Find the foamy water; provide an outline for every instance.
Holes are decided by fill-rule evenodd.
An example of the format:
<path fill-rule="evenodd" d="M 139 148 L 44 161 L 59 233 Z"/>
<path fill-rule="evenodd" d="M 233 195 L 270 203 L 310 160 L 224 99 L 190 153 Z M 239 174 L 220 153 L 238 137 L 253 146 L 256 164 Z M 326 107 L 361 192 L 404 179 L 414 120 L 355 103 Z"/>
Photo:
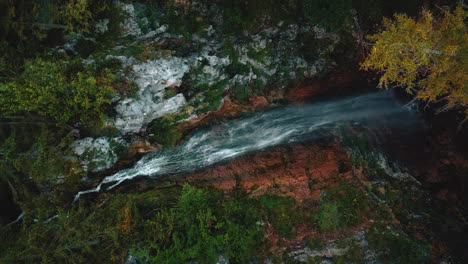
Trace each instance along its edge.
<path fill-rule="evenodd" d="M 358 123 L 370 129 L 377 127 L 384 121 L 386 125 L 393 125 L 401 127 L 415 123 L 418 119 L 414 112 L 398 103 L 391 93 L 387 91 L 378 92 L 313 104 L 300 106 L 287 106 L 256 114 L 219 125 L 198 132 L 182 144 L 172 149 L 147 154 L 132 167 L 118 172 L 104 178 L 96 188 L 79 192 L 75 197 L 75 202 L 84 194 L 110 190 L 125 181 L 140 177 L 159 177 L 165 175 L 181 174 L 198 170 L 217 163 L 222 162 L 247 153 L 261 150 L 269 147 L 296 142 L 302 142 L 333 134 L 332 129 L 344 123 Z"/>

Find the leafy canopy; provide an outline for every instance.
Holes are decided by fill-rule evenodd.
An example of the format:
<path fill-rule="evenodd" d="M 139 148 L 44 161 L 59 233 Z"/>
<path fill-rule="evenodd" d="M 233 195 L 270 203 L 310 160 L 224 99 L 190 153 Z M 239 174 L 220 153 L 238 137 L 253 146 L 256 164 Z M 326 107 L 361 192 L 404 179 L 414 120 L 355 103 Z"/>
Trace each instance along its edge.
<path fill-rule="evenodd" d="M 384 19 L 384 31 L 368 37 L 375 42 L 371 52 L 361 66 L 363 70 L 375 70 L 383 72 L 379 85 L 385 87 L 394 84 L 406 87 L 406 91 L 421 99 L 432 102 L 442 99 L 447 102 L 446 107 L 449 108 L 459 106 L 468 107 L 467 68 L 468 36 L 465 21 L 467 13 L 463 7 L 458 7 L 452 12 L 445 10 L 441 18 L 435 19 L 430 12 L 424 11 L 420 19 L 416 20 L 403 14 L 396 14 L 393 20 Z"/>

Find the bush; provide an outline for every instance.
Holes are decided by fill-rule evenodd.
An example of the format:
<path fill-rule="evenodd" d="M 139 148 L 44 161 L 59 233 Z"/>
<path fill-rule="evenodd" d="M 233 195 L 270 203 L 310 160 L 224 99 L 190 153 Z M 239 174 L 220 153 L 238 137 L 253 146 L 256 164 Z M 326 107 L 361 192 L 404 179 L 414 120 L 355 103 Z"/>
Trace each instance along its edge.
<path fill-rule="evenodd" d="M 116 79 L 116 75 L 105 69 L 97 76 L 86 70 L 72 71 L 72 75 L 67 71 L 72 64 L 60 61 L 55 62 L 42 59 L 38 59 L 26 62 L 25 70 L 21 77 L 15 81 L 7 83 L 0 95 L 0 111 L 4 114 L 18 114 L 24 112 L 32 112 L 51 119 L 58 122 L 81 122 L 86 123 L 96 120 L 103 119 L 106 108 L 110 105 L 112 96 L 115 94 L 114 83 Z"/>
<path fill-rule="evenodd" d="M 175 117 L 169 116 L 168 116 L 152 121 L 150 125 L 150 136 L 151 140 L 160 144 L 166 147 L 171 147 L 175 146 L 177 142 L 182 136 L 181 132 L 175 130 L 176 121 Z"/>

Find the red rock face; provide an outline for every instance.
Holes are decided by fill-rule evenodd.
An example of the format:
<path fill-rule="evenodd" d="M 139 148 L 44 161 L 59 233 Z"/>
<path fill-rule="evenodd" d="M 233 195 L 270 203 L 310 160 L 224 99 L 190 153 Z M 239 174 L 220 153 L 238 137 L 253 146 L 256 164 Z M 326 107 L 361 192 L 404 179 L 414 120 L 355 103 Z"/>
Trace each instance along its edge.
<path fill-rule="evenodd" d="M 199 185 L 210 185 L 227 191 L 231 190 L 239 184 L 254 197 L 265 193 L 292 196 L 299 202 L 308 199 L 319 200 L 321 190 L 336 186 L 339 182 L 346 178 L 351 178 L 351 165 L 344 149 L 334 142 L 324 144 L 314 143 L 279 147 L 241 157 L 220 165 L 192 174 L 185 178 L 177 179 L 178 184 L 182 184 L 187 182 Z"/>
<path fill-rule="evenodd" d="M 212 111 L 197 118 L 185 122 L 178 126 L 177 130 L 185 133 L 194 129 L 201 125 L 207 124 L 217 120 L 221 120 L 234 117 L 244 112 L 247 112 L 251 109 L 247 106 L 236 104 L 232 102 L 227 98 L 223 103 L 219 109 Z"/>

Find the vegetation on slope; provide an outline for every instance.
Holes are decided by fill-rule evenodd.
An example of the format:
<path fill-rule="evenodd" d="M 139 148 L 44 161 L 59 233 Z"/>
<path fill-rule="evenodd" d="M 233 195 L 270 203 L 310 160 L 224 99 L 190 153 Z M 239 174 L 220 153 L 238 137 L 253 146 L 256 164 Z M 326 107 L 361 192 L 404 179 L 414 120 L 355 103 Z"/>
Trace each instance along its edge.
<path fill-rule="evenodd" d="M 268 258 L 278 261 L 292 261 L 289 250 L 281 251 L 276 256 L 270 252 L 268 248 L 289 246 L 287 241 L 301 234 L 295 229 L 299 226 L 305 226 L 308 233 L 315 234 L 309 230 L 317 230 L 323 235 L 328 234 L 334 236 L 336 231 L 344 231 L 367 223 L 368 219 L 379 222 L 383 227 L 390 223 L 390 218 L 382 218 L 379 212 L 386 209 L 380 205 L 372 211 L 369 206 L 376 207 L 375 202 L 366 195 L 360 187 L 344 182 L 340 187 L 331 189 L 327 195 L 340 194 L 320 204 L 309 202 L 298 205 L 293 198 L 277 196 L 269 194 L 254 198 L 241 189 L 235 189 L 227 194 L 215 189 L 201 189 L 186 185 L 182 188 L 174 187 L 132 194 L 109 194 L 95 202 L 80 202 L 68 210 L 60 211 L 55 218 L 37 221 L 26 215 L 22 223 L 9 227 L 3 227 L 0 242 L 2 251 L 0 263 L 22 262 L 27 263 L 87 263 L 91 261 L 103 263 L 122 263 L 130 255 L 141 263 L 184 263 L 195 260 L 201 263 L 216 263 L 220 255 L 226 258 L 232 263 L 241 263 Z M 393 261 L 402 257 L 407 260 L 411 255 L 421 260 L 427 259 L 427 249 L 424 242 L 409 237 L 401 231 L 388 231 L 382 233 L 373 231 L 368 234 L 370 245 L 377 252 L 382 252 L 383 259 Z M 362 254 L 345 250 L 346 254 L 333 257 L 334 260 L 359 262 L 364 258 Z M 308 244 L 311 249 L 322 250 L 329 242 L 320 238 L 308 236 L 305 238 L 316 239 Z M 347 248 L 355 242 L 348 240 L 349 230 L 339 236 L 340 247 Z M 278 234 L 280 238 L 275 246 L 270 239 L 272 232 Z M 337 206 L 337 210 L 329 210 L 330 205 Z M 352 193 L 351 199 L 346 195 Z"/>
<path fill-rule="evenodd" d="M 88 132 L 89 127 L 101 127 L 103 116 L 112 115 L 111 99 L 118 94 L 130 97 L 129 84 L 120 77 L 121 66 L 112 67 L 116 62 L 99 64 L 94 68 L 84 67 L 81 59 L 91 54 L 100 55 L 114 44 L 119 35 L 119 12 L 110 1 L 71 0 L 43 2 L 24 0 L 0 2 L 0 115 L 19 114 L 27 121 L 39 116 L 43 126 L 10 124 L 1 127 L 0 178 L 11 186 L 16 201 L 27 215 L 19 225 L 1 227 L 0 263 L 56 263 L 69 262 L 84 263 L 95 262 L 110 263 L 123 262 L 129 254 L 147 263 L 178 263 L 195 259 L 203 263 L 214 263 L 221 254 L 234 263 L 243 263 L 268 255 L 269 246 L 265 236 L 268 227 L 286 240 L 296 235 L 296 226 L 303 224 L 323 235 L 360 225 L 372 216 L 386 223 L 390 221 L 388 207 L 378 205 L 363 192 L 363 188 L 345 184 L 327 191 L 320 204 L 297 205 L 292 198 L 267 195 L 253 199 L 236 189 L 230 196 L 215 190 L 207 190 L 186 186 L 182 189 L 174 188 L 135 194 L 108 194 L 97 202 L 84 201 L 69 208 L 65 206 L 70 200 L 70 194 L 78 191 L 80 182 L 86 175 L 68 148 L 73 136 L 63 123 L 77 125 L 85 135 L 103 135 L 104 131 Z M 466 12 L 459 8 L 451 13 L 447 11 L 442 19 L 434 19 L 426 12 L 419 22 L 404 15 L 397 15 L 394 21 L 386 20 L 385 30 L 370 38 L 378 42 L 363 67 L 385 71 L 382 85 L 395 81 L 405 85 L 419 97 L 433 102 L 448 94 L 449 105 L 466 105 Z M 216 2 L 221 8 L 222 26 L 226 36 L 236 36 L 259 31 L 264 27 L 284 23 L 311 23 L 341 33 L 356 24 L 370 31 L 381 16 L 398 11 L 413 13 L 419 8 L 419 1 L 348 1 L 297 0 L 287 1 L 221 0 Z M 384 262 L 401 261 L 409 264 L 427 261 L 426 244 L 401 232 L 391 232 L 387 227 L 377 226 L 367 236 L 371 247 L 379 252 L 377 257 Z M 141 1 L 166 8 L 163 22 L 173 25 L 171 29 L 189 39 L 198 34 L 217 17 L 203 17 L 200 13 L 175 6 L 167 1 Z M 63 42 L 62 35 L 74 32 L 86 35 L 97 20 L 110 17 L 112 30 L 94 40 L 82 40 L 76 54 L 64 54 L 57 58 L 50 56 L 50 51 Z M 175 129 L 173 117 L 165 117 L 150 124 L 151 140 L 169 146 L 175 145 L 181 136 Z M 397 192 L 409 187 L 399 186 L 381 196 L 402 221 L 409 221 L 407 205 L 412 198 Z M 200 111 L 206 112 L 217 108 L 224 93 L 223 82 L 190 87 L 195 92 L 203 92 L 208 97 Z M 249 96 L 260 94 L 266 89 L 262 83 L 249 87 L 238 85 L 233 87 L 230 96 L 238 103 L 247 103 Z M 162 48 L 133 46 L 122 53 L 144 60 L 157 57 Z M 347 254 L 333 260 L 347 262 L 360 262 L 362 254 L 353 242 Z M 171 43 L 165 48 L 184 53 L 196 48 L 186 41 L 184 45 Z M 315 59 L 315 40 L 309 40 L 303 49 L 307 58 Z M 356 46 L 343 44 L 334 56 L 341 57 Z M 229 67 L 231 76 L 247 70 L 235 62 Z M 375 165 L 375 160 L 360 157 L 359 164 L 365 167 Z M 404 52 L 393 43 L 402 38 L 409 43 Z M 224 52 L 232 52 L 232 44 L 225 43 Z M 250 55 L 261 59 L 267 50 Z M 380 176 L 381 170 L 373 168 L 371 172 Z M 58 211 L 58 218 L 47 220 Z M 326 243 L 320 240 L 318 244 L 318 249 Z M 57 190 L 49 190 L 49 186 L 56 186 Z M 62 123 L 56 126 L 48 121 Z"/>

